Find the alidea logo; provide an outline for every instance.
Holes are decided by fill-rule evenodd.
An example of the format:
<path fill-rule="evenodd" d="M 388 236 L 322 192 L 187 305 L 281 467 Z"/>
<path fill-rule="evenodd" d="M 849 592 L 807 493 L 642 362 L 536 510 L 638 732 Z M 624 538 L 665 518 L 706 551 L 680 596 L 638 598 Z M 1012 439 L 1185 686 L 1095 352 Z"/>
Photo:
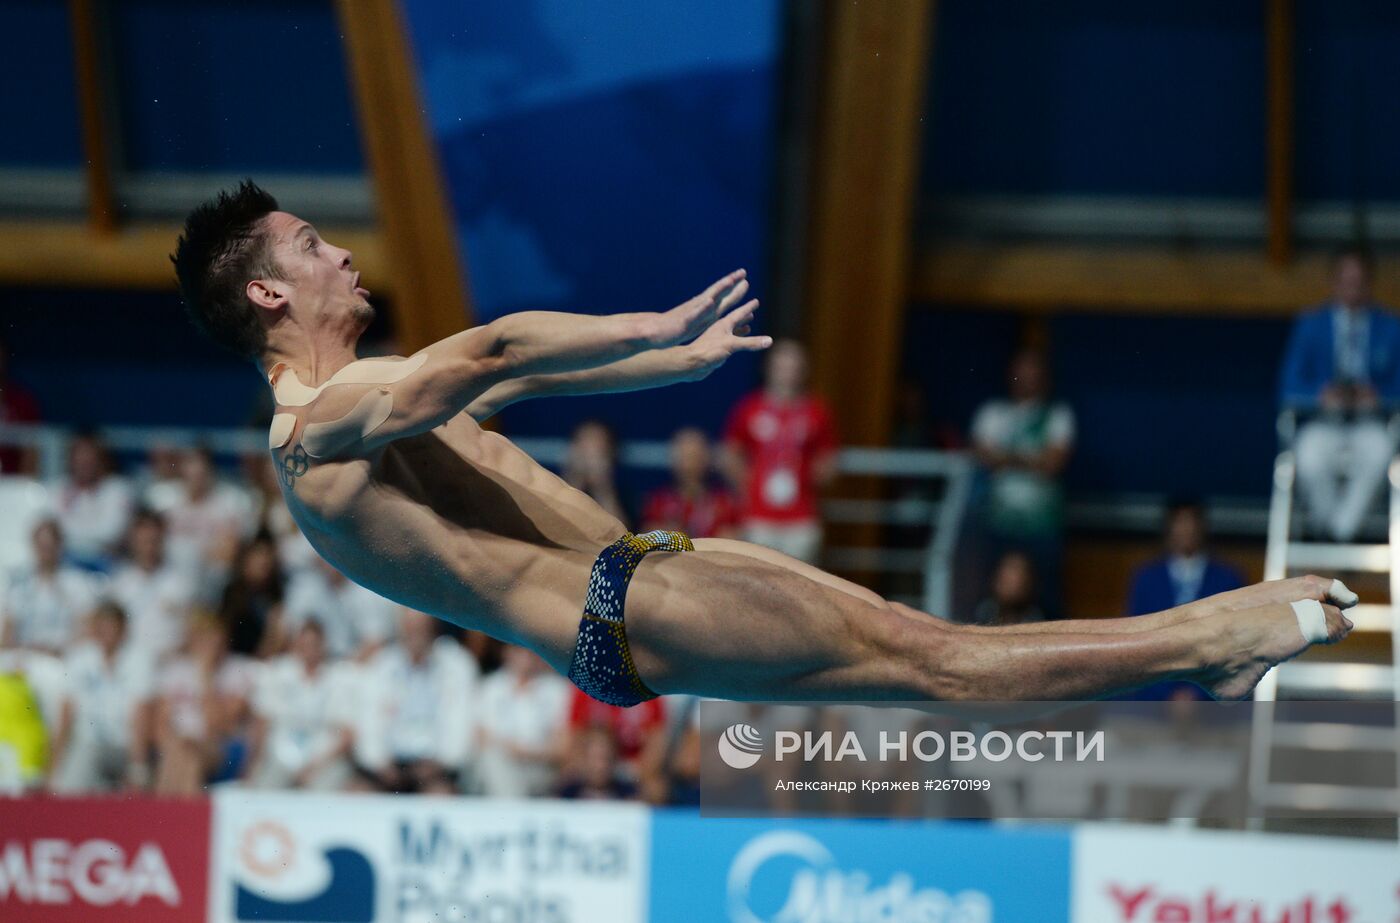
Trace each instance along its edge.
<path fill-rule="evenodd" d="M 727 902 L 730 923 L 992 923 L 995 917 L 993 902 L 987 893 L 973 889 L 951 894 L 935 887 L 922 887 L 908 871 L 896 871 L 883 883 L 864 870 L 842 867 L 825 844 L 803 832 L 780 830 L 760 835 L 747 843 L 733 858 L 727 877 Z"/>
<path fill-rule="evenodd" d="M 763 742 L 760 733 L 752 726 L 740 723 L 729 726 L 719 739 L 718 748 L 720 756 L 724 763 L 733 769 L 746 769 L 753 766 L 761 757 L 763 749 Z"/>

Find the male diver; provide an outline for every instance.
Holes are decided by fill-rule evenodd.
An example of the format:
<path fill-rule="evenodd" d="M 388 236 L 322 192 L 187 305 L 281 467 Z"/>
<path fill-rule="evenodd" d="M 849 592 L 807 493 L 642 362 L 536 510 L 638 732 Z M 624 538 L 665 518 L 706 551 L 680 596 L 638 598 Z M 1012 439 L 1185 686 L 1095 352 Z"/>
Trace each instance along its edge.
<path fill-rule="evenodd" d="M 1340 583 L 1312 576 L 1261 584 L 1149 616 L 989 628 L 950 624 L 766 548 L 732 540 L 688 538 L 680 533 L 631 534 L 615 517 L 480 423 L 512 402 L 550 395 L 628 391 L 702 379 L 736 352 L 766 349 L 772 341 L 747 329 L 757 307 L 741 269 L 668 311 L 591 316 L 525 310 L 455 334 L 406 357 L 357 359 L 355 345 L 375 314 L 349 252 L 330 243 L 250 181 L 192 210 L 173 256 L 184 303 L 197 327 L 261 368 L 276 400 L 268 441 L 291 513 L 318 553 L 353 580 L 410 607 L 533 649 L 592 697 L 625 707 L 668 692 L 743 700 L 1060 701 L 1096 698 L 1163 680 L 1191 680 L 1220 698 L 1243 698 L 1270 667 L 1319 642 L 1336 643 L 1353 627 L 1337 608 L 1356 601 Z"/>

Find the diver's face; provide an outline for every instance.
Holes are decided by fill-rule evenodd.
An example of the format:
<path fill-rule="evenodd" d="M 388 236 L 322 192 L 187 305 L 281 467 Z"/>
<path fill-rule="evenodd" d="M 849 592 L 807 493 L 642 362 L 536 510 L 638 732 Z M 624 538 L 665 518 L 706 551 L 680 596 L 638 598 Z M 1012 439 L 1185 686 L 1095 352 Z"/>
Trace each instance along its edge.
<path fill-rule="evenodd" d="M 271 253 L 284 280 L 273 283 L 287 292 L 288 310 L 301 320 L 316 325 L 346 325 L 362 331 L 373 320 L 375 313 L 368 300 L 370 293 L 359 285 L 359 272 L 353 269 L 351 252 L 322 240 L 312 224 L 285 212 L 272 212 L 263 221 L 272 241 Z"/>

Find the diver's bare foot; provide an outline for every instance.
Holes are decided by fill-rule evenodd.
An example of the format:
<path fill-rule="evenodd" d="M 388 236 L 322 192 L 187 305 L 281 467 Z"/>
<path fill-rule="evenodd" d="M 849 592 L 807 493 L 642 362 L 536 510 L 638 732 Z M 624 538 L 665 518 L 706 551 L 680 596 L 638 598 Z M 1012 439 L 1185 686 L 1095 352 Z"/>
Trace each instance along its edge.
<path fill-rule="evenodd" d="M 1312 645 L 1301 630 L 1293 608 L 1287 603 L 1275 603 L 1231 612 L 1198 627 L 1212 631 L 1213 636 L 1205 642 L 1206 660 L 1210 664 L 1195 681 L 1218 699 L 1241 699 L 1248 695 L 1272 666 L 1297 656 Z M 1324 603 L 1321 607 L 1326 623 L 1326 640 L 1317 642 L 1331 644 L 1340 641 L 1350 632 L 1352 624 L 1335 606 Z"/>
<path fill-rule="evenodd" d="M 1227 612 L 1233 612 L 1271 604 L 1290 603 L 1298 600 L 1311 599 L 1345 609 L 1358 603 L 1358 597 L 1339 580 L 1328 577 L 1309 575 L 1263 582 L 1220 594 L 1170 610 L 1177 615 L 1176 621 L 1182 621 Z"/>

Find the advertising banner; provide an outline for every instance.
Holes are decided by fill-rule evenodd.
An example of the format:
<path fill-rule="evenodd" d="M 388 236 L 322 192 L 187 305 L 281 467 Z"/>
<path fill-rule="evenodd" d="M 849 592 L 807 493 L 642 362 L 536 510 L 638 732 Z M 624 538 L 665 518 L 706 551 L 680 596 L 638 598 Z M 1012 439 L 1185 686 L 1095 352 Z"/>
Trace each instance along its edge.
<path fill-rule="evenodd" d="M 225 791 L 215 796 L 210 920 L 219 923 L 254 921 L 292 923 L 474 923 L 499 920 L 520 923 L 642 923 L 648 867 L 648 812 L 638 805 L 544 801 L 516 801 L 447 797 L 344 796 Z"/>
<path fill-rule="evenodd" d="M 1069 916 L 1070 834 L 1066 831 L 1023 829 L 1008 831 L 985 825 L 857 819 L 843 820 L 775 820 L 702 818 L 691 812 L 658 811 L 653 815 L 651 921 L 703 920 L 718 923 L 986 923 L 1023 920 L 1038 923 L 1067 923 Z"/>
<path fill-rule="evenodd" d="M 208 878 L 209 808 L 208 802 L 111 799 L 0 799 L 0 920 L 33 923 L 95 923 L 139 920 L 143 923 L 186 923 L 203 918 Z"/>
<path fill-rule="evenodd" d="M 1188 834 L 1132 827 L 1086 827 L 1076 831 L 1073 885 L 1073 920 L 1077 923 L 1355 923 L 1392 923 L 1400 918 L 1400 848 L 1395 843 L 1351 842 L 1344 839 L 1196 831 Z"/>

